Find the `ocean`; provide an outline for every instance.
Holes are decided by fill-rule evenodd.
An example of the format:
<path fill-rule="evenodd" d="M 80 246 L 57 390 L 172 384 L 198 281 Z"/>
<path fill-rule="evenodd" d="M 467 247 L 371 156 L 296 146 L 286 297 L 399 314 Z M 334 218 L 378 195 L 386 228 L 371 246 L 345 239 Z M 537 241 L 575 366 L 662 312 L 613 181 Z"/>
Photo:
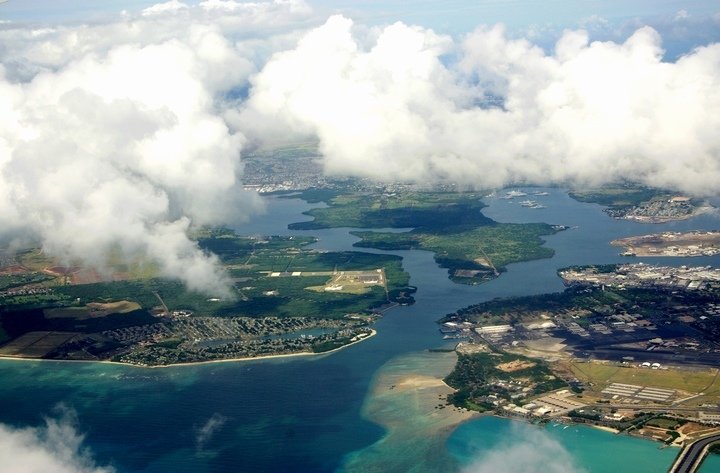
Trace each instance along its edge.
<path fill-rule="evenodd" d="M 464 306 L 493 298 L 561 291 L 563 286 L 555 270 L 573 264 L 627 262 L 608 242 L 614 238 L 663 230 L 718 229 L 717 214 L 703 215 L 687 221 L 658 225 L 646 225 L 610 219 L 599 206 L 575 202 L 561 189 L 543 189 L 551 195 L 536 198 L 548 208 L 532 210 L 502 199 L 486 199 L 485 215 L 502 222 L 544 222 L 574 227 L 546 238 L 546 245 L 556 250 L 554 258 L 510 265 L 507 272 L 494 281 L 474 287 L 449 282 L 446 270 L 438 268 L 428 251 L 397 251 L 417 290 L 415 306 L 392 308 L 375 326 L 378 336 L 330 355 L 152 369 L 93 363 L 0 361 L 0 423 L 15 428 L 43 425 L 44 419 L 68 418 L 63 412 L 74 412 L 71 422 L 84 436 L 84 445 L 97 464 L 113 466 L 118 472 L 331 472 L 363 464 L 363 455 L 372 453 L 374 464 L 382 464 L 384 454 L 397 459 L 411 442 L 416 458 L 440 457 L 443 463 L 417 461 L 412 471 L 486 471 L 481 463 L 489 451 L 512 451 L 533 442 L 545 445 L 579 471 L 663 471 L 677 454 L 671 449 L 659 450 L 656 443 L 584 428 L 527 427 L 530 433 L 508 420 L 484 417 L 444 432 L 431 442 L 405 437 L 395 445 L 382 439 L 388 431 L 367 413 L 377 398 L 376 384 L 386 372 L 407 366 L 422 370 L 423 364 L 414 362 L 431 348 L 449 347 L 439 334 L 435 320 Z M 240 234 L 308 234 L 320 237 L 316 247 L 329 250 L 347 250 L 356 239 L 345 228 L 293 233 L 286 228 L 288 223 L 309 219 L 301 213 L 315 206 L 296 199 L 267 198 L 268 213 L 238 226 Z M 720 264 L 718 256 L 688 260 L 652 259 L 661 264 Z M 407 407 L 393 400 L 394 419 L 401 424 Z M 654 470 L 640 469 L 647 456 L 655 458 Z M 617 449 L 622 455 L 602 455 L 607 448 Z M 716 457 L 707 461 L 717 469 Z"/>

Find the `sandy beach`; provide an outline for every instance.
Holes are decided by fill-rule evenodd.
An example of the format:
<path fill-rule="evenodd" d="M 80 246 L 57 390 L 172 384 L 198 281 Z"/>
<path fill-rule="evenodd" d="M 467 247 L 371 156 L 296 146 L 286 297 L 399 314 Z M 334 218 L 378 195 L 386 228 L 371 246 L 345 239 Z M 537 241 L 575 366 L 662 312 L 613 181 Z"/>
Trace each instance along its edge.
<path fill-rule="evenodd" d="M 151 366 L 146 366 L 106 360 L 60 360 L 4 356 L 0 356 L 0 360 L 7 360 L 27 362 L 30 361 L 53 362 L 82 363 L 95 363 L 119 365 L 136 368 L 152 369 L 178 367 L 182 367 L 215 363 L 240 362 L 274 359 L 309 356 L 313 356 L 318 357 L 330 354 L 370 339 L 378 333 L 372 328 L 370 334 L 363 338 L 329 351 L 319 353 L 309 352 L 305 352 L 271 355 L 267 355 L 255 357 L 231 358 L 193 362 Z"/>
<path fill-rule="evenodd" d="M 434 465 L 433 471 L 452 471 L 453 460 L 442 453 L 444 443 L 450 434 L 459 424 L 479 416 L 480 414 L 446 405 L 446 397 L 455 390 L 444 383 L 443 378 L 452 371 L 458 356 L 454 352 L 423 352 L 400 357 L 392 360 L 383 366 L 376 377 L 363 409 L 364 416 L 387 429 L 386 436 L 374 444 L 347 457 L 343 471 L 373 472 L 400 471 L 410 472 L 419 468 L 426 469 Z"/>
<path fill-rule="evenodd" d="M 577 424 L 580 425 L 589 425 L 594 428 L 608 432 L 615 434 L 619 434 L 621 432 L 618 430 L 610 427 L 598 425 L 590 424 Z"/>

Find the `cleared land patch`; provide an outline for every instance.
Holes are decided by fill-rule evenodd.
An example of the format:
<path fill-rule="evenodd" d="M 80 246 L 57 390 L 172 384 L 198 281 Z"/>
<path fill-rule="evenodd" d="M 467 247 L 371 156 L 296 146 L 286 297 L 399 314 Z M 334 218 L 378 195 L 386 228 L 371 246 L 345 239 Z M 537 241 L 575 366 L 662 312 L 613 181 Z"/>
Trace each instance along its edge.
<path fill-rule="evenodd" d="M 37 331 L 27 333 L 16 339 L 0 347 L 0 356 L 16 357 L 23 358 L 42 358 L 64 344 L 80 334 L 72 332 Z"/>
<path fill-rule="evenodd" d="M 614 246 L 624 247 L 625 251 L 624 255 L 644 256 L 648 257 L 653 256 L 657 257 L 666 256 L 686 257 L 705 256 L 711 256 L 720 253 L 720 232 L 715 231 L 709 232 L 696 231 L 684 233 L 668 232 L 617 239 L 610 243 Z"/>
<path fill-rule="evenodd" d="M 689 369 L 672 368 L 657 370 L 632 366 L 620 366 L 608 363 L 590 362 L 571 362 L 569 366 L 574 375 L 588 386 L 588 391 L 602 397 L 602 391 L 610 387 L 613 383 L 618 384 L 673 390 L 689 393 L 701 393 L 713 386 L 718 373 L 717 369 Z"/>
<path fill-rule="evenodd" d="M 124 300 L 120 301 L 103 303 L 97 302 L 91 302 L 82 307 L 69 307 L 46 309 L 44 311 L 45 317 L 50 319 L 55 318 L 67 318 L 86 319 L 96 317 L 104 317 L 111 314 L 123 314 L 135 311 L 141 309 L 140 303 Z"/>
<path fill-rule="evenodd" d="M 495 367 L 504 372 L 513 372 L 522 370 L 534 367 L 537 364 L 534 362 L 522 360 L 516 360 L 500 364 Z"/>
<path fill-rule="evenodd" d="M 305 289 L 320 292 L 333 292 L 355 294 L 363 294 L 370 292 L 370 288 L 374 286 L 379 286 L 384 288 L 386 284 L 385 274 L 383 269 L 378 269 L 374 271 L 341 271 L 330 273 L 331 277 L 328 282 L 321 286 L 312 286 Z M 301 277 L 302 273 L 296 275 Z"/>

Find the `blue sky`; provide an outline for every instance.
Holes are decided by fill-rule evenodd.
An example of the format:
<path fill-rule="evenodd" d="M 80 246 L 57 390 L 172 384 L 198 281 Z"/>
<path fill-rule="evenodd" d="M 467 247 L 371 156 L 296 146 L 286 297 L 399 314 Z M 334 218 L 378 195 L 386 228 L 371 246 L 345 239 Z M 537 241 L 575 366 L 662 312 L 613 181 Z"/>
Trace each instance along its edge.
<path fill-rule="evenodd" d="M 512 27 L 522 27 L 534 24 L 545 24 L 549 23 L 559 26 L 573 26 L 590 17 L 597 15 L 612 21 L 622 21 L 638 17 L 649 19 L 663 17 L 674 17 L 678 11 L 685 10 L 692 15 L 707 16 L 720 12 L 720 6 L 715 2 L 704 1 L 650 0 L 612 0 L 608 1 L 580 0 L 479 0 L 418 1 L 410 2 L 398 0 L 380 1 L 317 0 L 312 4 L 355 13 L 377 19 L 385 17 L 401 19 L 408 22 L 414 22 L 440 29 L 447 29 L 453 31 L 470 29 L 477 23 L 491 23 L 502 22 Z"/>
<path fill-rule="evenodd" d="M 549 50 L 564 29 L 587 28 L 594 39 L 619 41 L 625 38 L 641 25 L 649 25 L 661 32 L 667 52 L 666 57 L 671 60 L 697 46 L 720 41 L 720 5 L 717 1 L 697 0 L 546 0 L 542 1 L 528 0 L 415 0 L 307 0 L 319 16 L 335 13 L 342 13 L 364 24 L 379 25 L 401 21 L 430 28 L 436 31 L 457 36 L 470 31 L 479 25 L 502 23 L 506 25 L 511 35 L 526 37 Z M 161 0 L 9 0 L 0 6 L 0 20 L 54 23 L 96 21 L 123 11 L 136 12 Z M 190 5 L 199 0 L 184 0 Z"/>
<path fill-rule="evenodd" d="M 502 22 L 512 27 L 523 27 L 534 24 L 552 24 L 560 27 L 577 25 L 585 19 L 597 15 L 612 21 L 624 21 L 636 18 L 651 20 L 674 17 L 678 11 L 685 10 L 693 17 L 708 17 L 720 12 L 720 5 L 715 1 L 645 0 L 546 0 L 542 1 L 530 0 L 419 0 L 415 1 L 399 0 L 309 0 L 309 4 L 318 9 L 343 12 L 372 23 L 400 20 L 451 32 L 467 30 L 479 23 L 493 23 Z M 49 20 L 90 18 L 113 12 L 140 9 L 158 2 L 150 0 L 9 0 L 2 7 L 1 15 L 4 20 Z M 189 0 L 185 3 L 197 3 Z"/>
<path fill-rule="evenodd" d="M 622 41 L 640 26 L 649 25 L 658 30 L 664 38 L 668 58 L 672 59 L 700 45 L 720 41 L 720 3 L 713 1 L 700 0 L 690 1 L 668 0 L 543 0 L 456 0 L 438 1 L 422 0 L 411 2 L 400 0 L 379 1 L 327 0 L 316 0 L 310 3 L 315 7 L 345 13 L 358 20 L 373 24 L 380 24 L 398 21 L 429 27 L 439 32 L 456 35 L 471 31 L 480 24 L 504 23 L 511 35 L 526 37 L 549 50 L 564 29 L 586 28 L 590 31 L 593 39 Z"/>

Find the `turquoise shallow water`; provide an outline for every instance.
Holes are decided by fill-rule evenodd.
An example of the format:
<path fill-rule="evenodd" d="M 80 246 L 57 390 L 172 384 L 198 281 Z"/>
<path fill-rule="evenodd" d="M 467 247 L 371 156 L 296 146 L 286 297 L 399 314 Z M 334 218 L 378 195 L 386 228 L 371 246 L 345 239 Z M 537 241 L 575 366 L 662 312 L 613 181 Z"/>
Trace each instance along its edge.
<path fill-rule="evenodd" d="M 666 471 L 679 451 L 675 448 L 660 448 L 661 444 L 624 435 L 617 435 L 587 426 L 564 425 L 551 423 L 544 426 L 531 425 L 516 421 L 494 417 L 485 417 L 460 426 L 447 441 L 447 450 L 468 471 L 477 472 L 504 471 L 509 473 L 532 472 L 573 472 L 614 473 L 626 471 L 637 473 L 653 473 Z M 496 470 L 500 464 L 504 469 Z"/>
<path fill-rule="evenodd" d="M 54 408 L 60 403 L 77 412 L 77 429 L 85 435 L 85 444 L 99 464 L 111 464 L 120 472 L 329 472 L 339 469 L 349 454 L 357 458 L 370 446 L 383 439 L 384 429 L 364 416 L 363 406 L 367 405 L 373 380 L 390 359 L 443 345 L 435 321 L 445 314 L 481 300 L 562 290 L 562 284 L 555 273 L 558 268 L 572 264 L 625 262 L 607 242 L 614 238 L 668 229 L 720 228 L 717 216 L 708 215 L 684 222 L 654 226 L 611 220 L 596 206 L 580 204 L 569 199 L 563 190 L 548 189 L 551 195 L 543 198 L 546 209 L 532 210 L 504 200 L 491 200 L 486 215 L 504 222 L 542 221 L 578 227 L 547 238 L 547 246 L 557 249 L 554 258 L 511 265 L 499 279 L 476 287 L 450 283 L 446 271 L 437 267 L 430 253 L 419 251 L 393 252 L 404 257 L 404 265 L 418 289 L 415 306 L 395 308 L 376 324 L 377 336 L 329 356 L 155 369 L 144 369 L 104 364 L 0 361 L 0 423 L 17 428 L 42 425 L 44 416 L 54 416 Z M 346 228 L 309 232 L 290 232 L 287 223 L 308 219 L 300 214 L 312 206 L 297 200 L 268 199 L 268 213 L 240 227 L 246 234 L 313 234 L 321 237 L 316 247 L 329 250 L 350 249 L 355 239 Z M 570 428 L 558 433 L 560 445 L 571 459 L 616 436 L 593 430 L 588 435 Z M 653 442 L 641 441 L 622 455 L 630 472 L 643 457 L 632 453 L 641 449 L 665 462 L 657 471 L 663 471 L 672 459 Z M 450 453 L 464 455 L 455 448 L 465 429 L 484 430 L 473 422 L 460 428 L 447 445 Z M 413 442 L 418 458 L 433 454 L 440 447 L 434 442 Z M 446 472 L 450 468 L 418 463 L 415 472 Z M 522 433 L 505 429 L 501 445 L 511 445 Z M 578 460 L 589 472 L 604 471 L 589 457 Z M 694 259 L 691 263 L 720 265 L 720 257 Z M 215 426 L 205 438 L 200 435 L 214 418 Z M 714 458 L 702 472 L 718 470 Z M 686 264 L 684 260 L 654 261 L 671 264 Z"/>
<path fill-rule="evenodd" d="M 716 473 L 720 472 L 720 455 L 715 454 L 707 457 L 700 468 L 699 473 Z"/>

